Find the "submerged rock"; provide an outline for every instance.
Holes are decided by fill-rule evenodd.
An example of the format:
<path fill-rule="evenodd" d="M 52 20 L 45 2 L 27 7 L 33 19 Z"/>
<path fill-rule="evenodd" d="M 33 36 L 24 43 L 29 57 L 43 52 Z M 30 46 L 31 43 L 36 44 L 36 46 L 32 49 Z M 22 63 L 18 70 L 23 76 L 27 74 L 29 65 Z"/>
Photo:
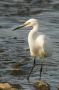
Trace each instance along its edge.
<path fill-rule="evenodd" d="M 53 5 L 53 9 L 58 10 L 59 10 L 59 3 Z"/>
<path fill-rule="evenodd" d="M 1 48 L 0 49 L 0 53 L 3 53 L 5 50 Z"/>
<path fill-rule="evenodd" d="M 11 74 L 12 75 L 17 76 L 22 75 L 26 75 L 26 71 L 22 70 L 24 69 L 20 67 L 24 64 L 20 63 L 18 63 L 16 64 L 12 67 Z"/>
<path fill-rule="evenodd" d="M 50 90 L 49 84 L 41 80 L 38 80 L 38 81 L 34 83 L 34 88 L 35 86 L 36 90 Z"/>
<path fill-rule="evenodd" d="M 0 28 L 4 27 L 0 25 Z"/>

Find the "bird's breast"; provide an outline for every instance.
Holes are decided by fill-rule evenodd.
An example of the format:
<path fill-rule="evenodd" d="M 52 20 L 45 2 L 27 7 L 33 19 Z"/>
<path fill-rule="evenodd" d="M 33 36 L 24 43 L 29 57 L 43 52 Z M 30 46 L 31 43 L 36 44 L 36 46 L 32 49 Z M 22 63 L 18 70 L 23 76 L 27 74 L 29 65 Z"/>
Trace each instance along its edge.
<path fill-rule="evenodd" d="M 30 48 L 31 57 L 32 56 L 36 56 L 37 58 L 37 56 L 41 58 L 49 56 L 47 55 L 49 54 L 42 49 L 40 49 L 36 48 L 35 50 L 35 48 L 31 50 Z"/>

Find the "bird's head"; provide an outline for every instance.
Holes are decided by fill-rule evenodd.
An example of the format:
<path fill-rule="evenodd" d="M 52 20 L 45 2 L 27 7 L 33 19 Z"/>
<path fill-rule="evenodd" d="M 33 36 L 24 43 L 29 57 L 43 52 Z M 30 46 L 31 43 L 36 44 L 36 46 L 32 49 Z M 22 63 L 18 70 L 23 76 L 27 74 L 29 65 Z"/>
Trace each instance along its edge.
<path fill-rule="evenodd" d="M 38 22 L 38 20 L 36 19 L 30 19 L 25 22 L 26 27 L 33 26 L 35 26 Z"/>
<path fill-rule="evenodd" d="M 30 19 L 28 20 L 24 23 L 21 25 L 20 25 L 13 29 L 13 31 L 23 27 L 32 27 L 36 25 L 37 23 L 38 25 L 38 20 L 36 19 Z"/>

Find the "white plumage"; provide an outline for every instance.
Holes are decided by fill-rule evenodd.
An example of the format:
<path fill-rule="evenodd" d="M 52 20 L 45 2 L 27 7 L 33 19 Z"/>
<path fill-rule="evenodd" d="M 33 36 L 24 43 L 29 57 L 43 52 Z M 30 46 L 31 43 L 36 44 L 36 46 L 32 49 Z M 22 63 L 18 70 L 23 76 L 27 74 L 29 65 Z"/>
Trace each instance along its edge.
<path fill-rule="evenodd" d="M 52 55 L 52 47 L 50 39 L 45 35 L 42 34 L 42 35 L 38 32 L 39 30 L 39 25 L 38 20 L 35 19 L 31 19 L 26 22 L 27 23 L 31 22 L 31 24 L 33 27 L 33 28 L 29 33 L 28 38 L 28 42 L 30 50 L 31 55 L 35 57 L 37 56 L 42 57 L 47 57 L 51 55 Z"/>
<path fill-rule="evenodd" d="M 53 49 L 52 48 L 51 39 L 49 38 L 45 35 L 40 33 L 39 31 L 39 27 L 40 27 L 39 23 L 37 19 L 30 19 L 23 24 L 15 28 L 14 30 L 16 30 L 23 27 L 27 27 L 31 26 L 34 28 L 29 32 L 28 37 L 28 42 L 31 55 L 32 56 L 34 57 L 34 63 L 32 68 L 29 74 L 27 79 L 29 80 L 29 78 L 31 74 L 31 72 L 32 72 L 35 65 L 35 57 L 38 57 L 43 58 L 48 57 L 52 55 L 52 51 Z M 43 62 L 41 65 L 40 72 L 40 80 L 41 78 L 41 74 L 43 66 Z"/>

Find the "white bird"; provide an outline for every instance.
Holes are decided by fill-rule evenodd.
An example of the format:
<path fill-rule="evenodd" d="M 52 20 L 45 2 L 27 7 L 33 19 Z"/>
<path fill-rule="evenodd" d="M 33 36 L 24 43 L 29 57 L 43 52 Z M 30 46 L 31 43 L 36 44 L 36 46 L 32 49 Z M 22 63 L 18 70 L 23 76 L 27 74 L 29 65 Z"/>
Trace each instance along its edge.
<path fill-rule="evenodd" d="M 35 58 L 38 57 L 42 58 L 49 57 L 52 55 L 52 44 L 50 38 L 49 39 L 46 35 L 39 33 L 41 32 L 37 32 L 39 31 L 39 27 L 40 27 L 39 23 L 37 19 L 30 19 L 23 24 L 19 26 L 12 30 L 16 30 L 23 27 L 28 27 L 32 26 L 33 29 L 29 32 L 28 37 L 28 42 L 31 56 L 35 57 L 34 58 L 34 63 L 32 68 L 29 74 L 27 79 L 29 80 L 30 74 L 31 76 L 31 72 L 32 72 L 35 65 Z M 42 62 L 40 70 L 40 78 L 41 80 L 41 75 L 43 66 L 43 62 Z"/>

